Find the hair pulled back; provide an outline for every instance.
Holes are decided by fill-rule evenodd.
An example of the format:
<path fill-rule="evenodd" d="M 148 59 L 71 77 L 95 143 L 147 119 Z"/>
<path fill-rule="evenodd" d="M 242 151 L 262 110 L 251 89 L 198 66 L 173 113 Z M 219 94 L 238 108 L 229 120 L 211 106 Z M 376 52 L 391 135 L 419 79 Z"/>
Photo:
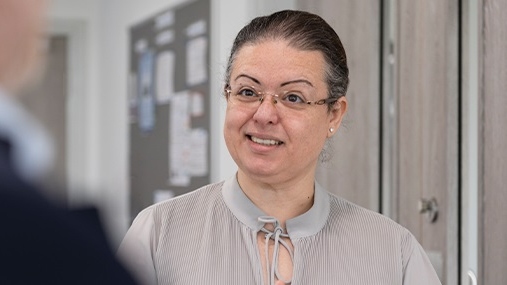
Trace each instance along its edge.
<path fill-rule="evenodd" d="M 349 73 L 345 51 L 338 35 L 328 23 L 319 16 L 308 12 L 291 10 L 284 10 L 265 16 L 255 18 L 248 24 L 242 28 L 235 38 L 228 61 L 225 77 L 225 84 L 228 85 L 230 81 L 231 69 L 238 51 L 245 45 L 254 45 L 269 40 L 283 40 L 288 41 L 289 45 L 297 49 L 309 51 L 320 51 L 323 55 L 327 65 L 326 78 L 329 98 L 338 98 L 345 95 L 348 87 L 349 79 L 348 75 Z"/>

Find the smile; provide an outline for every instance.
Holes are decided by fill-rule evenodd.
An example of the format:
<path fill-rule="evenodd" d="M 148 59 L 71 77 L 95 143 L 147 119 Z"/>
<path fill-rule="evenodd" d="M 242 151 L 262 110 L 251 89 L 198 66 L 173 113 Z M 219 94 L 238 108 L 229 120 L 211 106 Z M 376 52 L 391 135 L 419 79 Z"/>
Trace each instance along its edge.
<path fill-rule="evenodd" d="M 271 146 L 275 145 L 279 145 L 283 144 L 283 142 L 275 140 L 269 139 L 263 139 L 252 136 L 248 136 L 253 142 L 264 145 Z"/>

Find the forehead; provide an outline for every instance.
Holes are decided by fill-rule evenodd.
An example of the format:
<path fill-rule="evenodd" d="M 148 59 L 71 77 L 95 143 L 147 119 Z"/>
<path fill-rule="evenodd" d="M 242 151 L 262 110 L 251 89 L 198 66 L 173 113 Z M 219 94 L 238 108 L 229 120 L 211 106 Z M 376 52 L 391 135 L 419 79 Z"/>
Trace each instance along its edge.
<path fill-rule="evenodd" d="M 231 70 L 231 81 L 234 81 L 237 76 L 244 74 L 257 79 L 262 83 L 266 83 L 280 81 L 288 81 L 298 79 L 305 79 L 315 84 L 323 83 L 326 65 L 321 51 L 311 51 L 303 50 L 290 46 L 287 41 L 279 40 L 269 40 L 243 46 L 236 54 Z"/>

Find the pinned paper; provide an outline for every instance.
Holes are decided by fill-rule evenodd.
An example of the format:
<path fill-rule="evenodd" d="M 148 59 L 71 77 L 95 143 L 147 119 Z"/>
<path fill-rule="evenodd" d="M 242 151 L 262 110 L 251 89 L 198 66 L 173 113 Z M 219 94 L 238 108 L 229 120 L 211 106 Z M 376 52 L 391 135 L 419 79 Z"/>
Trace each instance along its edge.
<path fill-rule="evenodd" d="M 206 26 L 207 28 L 206 21 L 204 20 L 200 20 L 198 21 L 197 21 L 188 26 L 186 30 L 187 36 L 187 37 L 191 38 L 203 35 L 206 33 Z"/>
<path fill-rule="evenodd" d="M 157 78 L 156 83 L 156 96 L 158 104 L 168 103 L 170 100 L 174 92 L 174 81 L 175 59 L 175 54 L 171 51 L 163 51 L 158 55 L 157 62 L 157 70 L 156 74 Z"/>
<path fill-rule="evenodd" d="M 202 93 L 198 92 L 192 92 L 191 95 L 191 105 L 190 107 L 192 117 L 196 117 L 204 115 L 204 97 Z"/>
<path fill-rule="evenodd" d="M 137 115 L 138 101 L 137 97 L 138 93 L 137 82 L 137 76 L 136 74 L 131 72 L 128 77 L 128 92 L 129 114 L 129 119 L 130 123 L 133 123 L 137 121 Z"/>
<path fill-rule="evenodd" d="M 153 192 L 153 201 L 154 203 L 158 203 L 172 198 L 176 196 L 175 195 L 174 191 L 170 190 L 169 190 L 158 189 Z"/>
<path fill-rule="evenodd" d="M 169 10 L 155 18 L 155 28 L 159 30 L 173 25 L 175 19 L 174 12 L 173 10 Z"/>
<path fill-rule="evenodd" d="M 148 43 L 146 39 L 140 39 L 136 41 L 135 46 L 135 51 L 140 54 L 144 52 L 148 47 Z"/>
<path fill-rule="evenodd" d="M 191 150 L 189 158 L 185 166 L 187 169 L 189 174 L 193 176 L 204 176 L 209 172 L 207 167 L 208 163 L 207 158 L 208 132 L 204 129 L 197 129 L 193 129 L 190 135 L 189 146 Z"/>
<path fill-rule="evenodd" d="M 144 132 L 148 132 L 154 129 L 155 123 L 155 100 L 153 92 L 153 75 L 154 53 L 149 48 L 142 53 L 139 61 L 138 78 L 138 112 L 139 128 Z"/>
<path fill-rule="evenodd" d="M 155 41 L 158 46 L 161 46 L 171 44 L 174 40 L 175 37 L 174 32 L 173 30 L 166 30 L 162 32 L 158 34 L 157 33 L 156 39 Z"/>
<path fill-rule="evenodd" d="M 207 45 L 208 43 L 206 37 L 199 37 L 189 41 L 187 44 L 187 55 L 186 60 L 187 66 L 186 70 L 187 84 L 188 86 L 192 86 L 203 83 L 207 80 Z"/>
<path fill-rule="evenodd" d="M 191 150 L 188 143 L 191 131 L 190 128 L 190 120 L 189 105 L 190 97 L 187 91 L 175 94 L 172 98 L 170 106 L 169 127 L 169 181 L 171 185 L 178 186 L 186 186 L 190 185 L 190 173 L 188 173 L 186 165 L 188 162 Z"/>

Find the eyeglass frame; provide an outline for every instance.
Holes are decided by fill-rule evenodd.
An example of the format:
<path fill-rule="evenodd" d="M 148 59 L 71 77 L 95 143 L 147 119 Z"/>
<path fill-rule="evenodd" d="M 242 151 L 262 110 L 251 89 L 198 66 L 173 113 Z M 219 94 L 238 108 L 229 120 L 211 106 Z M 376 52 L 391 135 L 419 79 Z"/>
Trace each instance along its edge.
<path fill-rule="evenodd" d="M 305 101 L 301 104 L 304 105 L 324 105 L 326 104 L 331 105 L 336 103 L 339 99 L 340 98 L 324 98 L 326 99 L 322 99 L 315 101 Z M 274 103 L 277 104 L 280 95 L 275 93 L 270 93 L 266 92 L 258 91 L 255 87 L 247 85 L 242 85 L 245 87 L 251 88 L 255 92 L 261 97 L 257 100 L 262 103 L 264 101 L 264 97 L 267 95 L 271 95 L 274 99 Z M 224 88 L 224 92 L 226 92 L 230 97 L 232 94 L 232 88 L 230 84 L 227 84 Z"/>

